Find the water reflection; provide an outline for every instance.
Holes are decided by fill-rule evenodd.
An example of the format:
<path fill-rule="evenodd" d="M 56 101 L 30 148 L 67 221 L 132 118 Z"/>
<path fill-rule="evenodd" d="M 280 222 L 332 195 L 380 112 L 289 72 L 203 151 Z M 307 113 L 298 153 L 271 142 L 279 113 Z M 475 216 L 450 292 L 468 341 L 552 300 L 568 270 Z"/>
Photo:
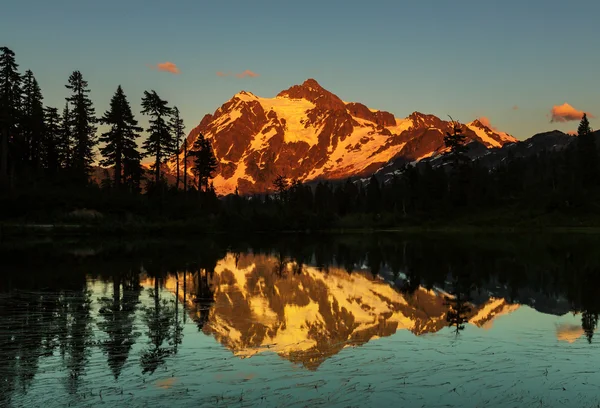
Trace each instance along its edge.
<path fill-rule="evenodd" d="M 525 305 L 537 311 L 538 316 L 576 314 L 582 324 L 560 323 L 550 335 L 567 345 L 583 342 L 592 344 L 598 326 L 600 266 L 594 239 L 568 239 L 568 243 L 528 241 L 507 246 L 505 241 L 457 242 L 370 236 L 305 242 L 300 238 L 242 243 L 213 240 L 177 244 L 155 243 L 140 247 L 133 245 L 94 245 L 90 248 L 53 243 L 35 247 L 36 256 L 30 256 L 31 246 L 0 248 L 3 265 L 0 294 L 0 406 L 26 405 L 45 387 L 70 396 L 69 403 L 77 405 L 94 394 L 94 387 L 106 369 L 110 374 L 115 394 L 123 393 L 123 383 L 138 375 L 143 378 L 178 368 L 176 357 L 200 336 L 214 339 L 238 360 L 273 353 L 312 372 L 345 349 L 404 332 L 417 336 L 452 331 L 459 340 L 466 330 L 489 330 L 501 316 L 509 316 Z M 161 389 L 171 389 L 176 379 L 160 379 Z M 190 324 L 195 325 L 194 334 L 184 330 Z"/>

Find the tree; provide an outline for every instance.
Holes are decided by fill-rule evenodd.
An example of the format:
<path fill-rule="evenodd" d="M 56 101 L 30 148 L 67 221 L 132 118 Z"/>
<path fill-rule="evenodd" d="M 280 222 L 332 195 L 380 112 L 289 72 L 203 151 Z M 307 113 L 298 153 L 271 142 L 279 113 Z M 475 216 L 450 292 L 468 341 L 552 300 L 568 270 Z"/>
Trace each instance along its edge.
<path fill-rule="evenodd" d="M 452 135 L 450 132 L 446 132 L 446 136 L 444 136 L 444 141 L 445 145 L 449 150 L 448 155 L 455 165 L 455 167 L 463 160 L 465 159 L 465 154 L 467 149 L 465 145 L 466 140 L 466 136 L 462 132 L 460 124 L 452 119 L 452 117 L 449 118 L 452 120 L 453 130 Z"/>
<path fill-rule="evenodd" d="M 184 191 L 186 191 L 187 193 L 188 187 L 187 179 L 188 173 L 188 143 L 187 139 L 184 139 L 183 144 L 183 160 L 184 164 L 183 179 L 183 185 Z"/>
<path fill-rule="evenodd" d="M 167 101 L 160 98 L 153 89 L 151 92 L 145 91 L 142 100 L 142 114 L 150 116 L 150 126 L 147 130 L 149 135 L 143 146 L 146 151 L 145 155 L 148 157 L 153 157 L 155 161 L 151 168 L 154 172 L 155 180 L 155 184 L 158 185 L 161 179 L 161 172 L 160 165 L 169 157 L 172 141 L 171 129 L 165 120 L 171 113 L 171 109 L 168 105 Z"/>
<path fill-rule="evenodd" d="M 185 128 L 183 120 L 180 116 L 179 109 L 176 107 L 174 107 L 170 122 L 169 124 L 172 130 L 173 134 L 173 154 L 175 154 L 176 162 L 176 189 L 179 189 L 180 179 L 180 162 L 179 155 L 182 141 L 185 136 Z"/>
<path fill-rule="evenodd" d="M 289 182 L 285 175 L 278 175 L 273 182 L 273 184 L 277 192 L 278 192 L 279 198 L 281 202 L 285 201 L 285 197 L 287 190 L 289 186 Z"/>
<path fill-rule="evenodd" d="M 41 158 L 42 137 L 44 128 L 44 118 L 43 97 L 39 86 L 32 72 L 28 69 L 22 79 L 23 100 L 22 105 L 22 134 L 23 136 L 21 150 L 19 155 L 24 165 L 34 171 L 38 170 L 40 166 Z"/>
<path fill-rule="evenodd" d="M 382 193 L 377 178 L 373 175 L 370 179 L 367 188 L 367 211 L 371 213 L 377 214 L 381 211 L 382 203 Z"/>
<path fill-rule="evenodd" d="M 73 144 L 72 117 L 68 102 L 66 102 L 61 120 L 60 131 L 60 136 L 57 145 L 59 164 L 62 169 L 69 169 L 71 166 L 71 156 Z"/>
<path fill-rule="evenodd" d="M 208 191 L 209 186 L 208 181 L 214 177 L 214 173 L 217 169 L 218 163 L 214 154 L 210 140 L 206 139 L 203 134 L 200 134 L 194 143 L 192 150 L 189 154 L 194 157 L 194 164 L 192 171 L 196 177 L 196 183 L 199 191 L 204 187 L 204 191 Z"/>
<path fill-rule="evenodd" d="M 61 134 L 61 119 L 57 108 L 49 107 L 44 108 L 44 130 L 42 140 L 42 165 L 48 175 L 52 177 L 56 175 L 60 166 L 59 149 Z"/>
<path fill-rule="evenodd" d="M 71 168 L 73 172 L 74 180 L 79 184 L 87 184 L 89 180 L 91 170 L 94 160 L 94 154 L 93 150 L 97 143 L 95 122 L 96 124 L 95 110 L 89 95 L 88 82 L 83 79 L 82 74 L 78 71 L 74 71 L 69 78 L 66 88 L 71 91 L 71 96 L 66 98 L 70 105 L 71 109 L 71 122 L 74 144 L 71 159 Z"/>
<path fill-rule="evenodd" d="M 584 113 L 578 128 L 577 144 L 579 175 L 584 186 L 588 186 L 594 183 L 597 183 L 598 169 L 598 155 L 596 143 L 586 114 Z"/>
<path fill-rule="evenodd" d="M 15 59 L 15 55 L 13 51 L 6 47 L 1 47 L 0 50 L 0 140 L 0 187 L 8 184 L 8 179 L 10 139 L 14 134 L 18 119 L 21 91 L 20 87 L 21 79 Z"/>
<path fill-rule="evenodd" d="M 137 154 L 137 144 L 135 140 L 140 135 L 137 133 L 142 131 L 134 117 L 127 99 L 120 84 L 111 100 L 109 109 L 99 121 L 111 128 L 100 137 L 100 141 L 106 144 L 100 150 L 104 159 L 99 163 L 104 166 L 114 166 L 114 188 L 121 189 L 123 177 L 129 176 L 130 179 L 135 172 L 127 168 L 129 166 L 139 166 L 139 154 Z"/>

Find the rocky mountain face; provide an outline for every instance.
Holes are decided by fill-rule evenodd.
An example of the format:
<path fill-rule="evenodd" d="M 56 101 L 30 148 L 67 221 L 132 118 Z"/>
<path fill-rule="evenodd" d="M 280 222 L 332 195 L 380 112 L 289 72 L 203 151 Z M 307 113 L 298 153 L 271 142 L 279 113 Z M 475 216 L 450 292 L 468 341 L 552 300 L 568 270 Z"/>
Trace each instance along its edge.
<path fill-rule="evenodd" d="M 388 112 L 371 109 L 360 103 L 342 101 L 339 97 L 323 88 L 312 78 L 302 83 L 281 92 L 274 98 L 263 98 L 244 91 L 237 94 L 214 112 L 205 116 L 188 136 L 188 142 L 193 143 L 200 133 L 211 140 L 219 165 L 214 184 L 218 194 L 228 194 L 238 188 L 240 193 L 266 192 L 273 189 L 272 182 L 278 174 L 305 182 L 317 180 L 337 180 L 355 176 L 369 176 L 394 160 L 414 161 L 428 157 L 444 150 L 443 136 L 452 130 L 452 123 L 431 115 L 414 112 L 406 118 L 397 118 Z M 517 140 L 511 136 L 491 129 L 477 120 L 460 126 L 469 140 L 476 141 L 486 148 L 498 148 Z M 174 160 L 168 163 L 169 172 L 174 173 L 175 165 Z"/>

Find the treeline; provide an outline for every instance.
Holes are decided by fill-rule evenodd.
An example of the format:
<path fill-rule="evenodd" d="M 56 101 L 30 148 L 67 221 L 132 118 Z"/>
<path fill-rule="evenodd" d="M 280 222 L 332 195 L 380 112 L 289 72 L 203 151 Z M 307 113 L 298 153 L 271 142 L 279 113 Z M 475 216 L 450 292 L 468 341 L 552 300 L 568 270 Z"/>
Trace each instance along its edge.
<path fill-rule="evenodd" d="M 141 114 L 149 117 L 146 140 L 139 146 L 138 141 L 144 129 L 140 128 L 122 87 L 118 87 L 106 112 L 98 118 L 91 100 L 88 84 L 77 70 L 72 73 L 66 85 L 68 93 L 62 114 L 56 107 L 44 107 L 42 93 L 32 72 L 19 73 L 13 52 L 5 47 L 0 49 L 0 202 L 2 218 L 26 221 L 71 221 L 80 208 L 102 217 L 103 222 L 129 226 L 147 223 L 169 223 L 195 231 L 218 230 L 309 230 L 333 228 L 389 227 L 409 225 L 463 223 L 513 225 L 520 222 L 570 225 L 593 222 L 598 211 L 599 185 L 598 147 L 586 116 L 582 118 L 575 141 L 560 151 L 551 149 L 529 157 L 515 157 L 508 146 L 508 156 L 501 164 L 491 168 L 482 162 L 469 160 L 460 124 L 455 122 L 454 131 L 445 136 L 447 151 L 441 159 L 424 161 L 414 165 L 408 164 L 391 174 L 376 174 L 368 180 L 354 179 L 306 184 L 280 175 L 274 180 L 272 193 L 249 196 L 236 193 L 218 200 L 211 182 L 218 165 L 210 141 L 201 135 L 190 145 L 177 107 L 172 107 L 154 91 L 144 91 Z M 94 181 L 94 163 L 98 160 L 105 169 L 99 184 Z M 147 173 L 140 162 L 145 157 L 153 161 Z M 165 170 L 168 165 L 174 179 L 167 183 Z M 97 128 L 101 123 L 108 130 L 97 136 Z M 100 157 L 93 155 L 99 147 Z"/>
<path fill-rule="evenodd" d="M 101 116 L 97 115 L 91 98 L 88 83 L 79 71 L 75 71 L 69 76 L 66 86 L 67 94 L 62 112 L 56 107 L 45 106 L 41 89 L 32 71 L 21 74 L 13 51 L 3 46 L 0 50 L 0 190 L 4 195 L 35 191 L 45 192 L 58 189 L 66 198 L 76 192 L 99 188 L 118 194 L 138 195 L 144 193 L 152 195 L 161 194 L 168 188 L 163 170 L 168 159 L 174 159 L 176 170 L 175 189 L 212 191 L 209 180 L 217 164 L 210 141 L 202 137 L 190 145 L 185 136 L 185 125 L 176 106 L 172 107 L 154 91 L 145 91 L 141 100 L 142 114 L 148 117 L 147 139 L 139 146 L 138 141 L 144 129 L 140 128 L 122 86 L 118 86 L 111 100 L 109 109 Z M 110 170 L 99 186 L 95 181 L 96 162 Z M 147 175 L 141 164 L 143 158 L 152 159 L 151 174 Z M 98 125 L 104 125 L 108 130 L 98 135 Z M 188 181 L 188 172 L 195 176 Z M 180 173 L 180 160 L 184 168 Z"/>

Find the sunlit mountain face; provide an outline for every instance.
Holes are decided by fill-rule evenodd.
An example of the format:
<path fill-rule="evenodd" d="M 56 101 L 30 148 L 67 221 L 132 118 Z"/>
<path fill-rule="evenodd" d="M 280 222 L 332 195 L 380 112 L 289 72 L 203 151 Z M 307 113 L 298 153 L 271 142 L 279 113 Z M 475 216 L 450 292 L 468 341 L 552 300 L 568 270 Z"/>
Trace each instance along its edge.
<path fill-rule="evenodd" d="M 496 316 L 512 312 L 520 306 L 492 297 L 477 305 L 467 301 L 460 302 L 459 297 L 439 289 L 428 290 L 420 286 L 413 293 L 405 293 L 384 280 L 366 271 L 349 273 L 344 269 L 332 266 L 325 270 L 269 255 L 237 255 L 229 254 L 218 262 L 213 272 L 171 276 L 164 282 L 165 288 L 175 293 L 189 306 L 191 316 L 197 320 L 203 332 L 213 336 L 237 356 L 244 358 L 263 352 L 272 352 L 309 369 L 315 369 L 329 357 L 350 346 L 359 346 L 377 338 L 390 336 L 400 330 L 407 330 L 417 335 L 436 332 L 454 323 L 458 329 L 465 322 L 480 327 L 489 327 Z"/>
<path fill-rule="evenodd" d="M 366 177 L 377 172 L 388 164 L 397 161 L 417 161 L 445 150 L 444 136 L 453 130 L 454 124 L 430 114 L 414 112 L 405 118 L 397 118 L 391 113 L 370 108 L 359 102 L 345 102 L 333 93 L 325 89 L 315 79 L 309 79 L 301 84 L 282 91 L 275 98 L 264 98 L 245 91 L 236 94 L 213 113 L 206 115 L 190 133 L 187 140 L 190 147 L 201 133 L 211 141 L 219 165 L 214 180 L 214 186 L 218 194 L 233 193 L 237 188 L 240 193 L 262 193 L 272 190 L 272 182 L 279 173 L 304 182 L 319 180 L 337 180 L 349 177 Z M 485 150 L 501 147 L 506 144 L 516 142 L 515 137 L 488 127 L 477 120 L 459 126 L 469 142 L 474 141 Z M 175 174 L 176 162 L 173 158 L 165 170 L 171 174 Z M 183 160 L 180 160 L 181 172 L 184 168 Z"/>

